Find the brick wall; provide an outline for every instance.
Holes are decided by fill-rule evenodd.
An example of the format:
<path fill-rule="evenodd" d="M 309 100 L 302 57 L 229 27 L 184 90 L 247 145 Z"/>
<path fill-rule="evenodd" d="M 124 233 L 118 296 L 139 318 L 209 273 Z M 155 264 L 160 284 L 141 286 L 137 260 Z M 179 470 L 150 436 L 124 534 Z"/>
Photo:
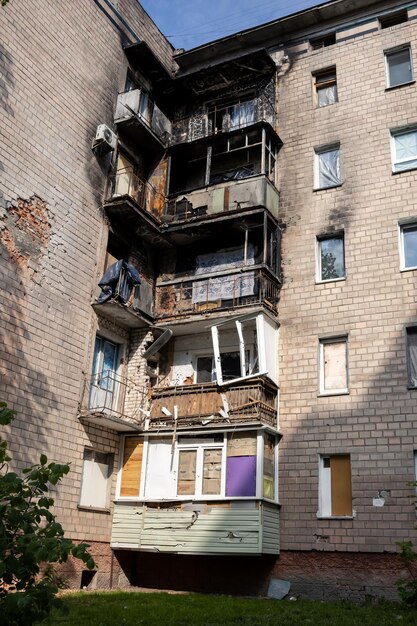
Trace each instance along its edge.
<path fill-rule="evenodd" d="M 0 180 L 0 274 L 2 286 L 0 336 L 0 397 L 19 413 L 8 435 L 14 468 L 21 468 L 37 460 L 42 451 L 51 460 L 71 463 L 71 472 L 59 488 L 57 512 L 69 536 L 77 540 L 105 542 L 109 540 L 111 515 L 78 510 L 83 452 L 85 445 L 101 451 L 114 453 L 116 465 L 119 435 L 100 427 L 82 426 L 77 419 L 77 409 L 85 376 L 90 373 L 94 337 L 98 322 L 90 304 L 103 268 L 107 229 L 100 210 L 109 160 L 96 158 L 90 148 L 98 123 L 111 125 L 118 91 L 125 83 L 126 65 L 119 32 L 93 0 L 79 0 L 76 11 L 71 3 L 28 0 L 15 0 L 0 11 Z M 136 0 L 121 0 L 120 8 L 140 37 L 144 37 L 169 66 L 171 48 Z"/>
<path fill-rule="evenodd" d="M 284 144 L 279 157 L 281 214 L 285 229 L 283 240 L 284 283 L 280 305 L 280 410 L 283 438 L 280 448 L 281 549 L 287 550 L 395 552 L 395 540 L 415 538 L 414 491 L 406 483 L 414 478 L 413 450 L 417 447 L 416 392 L 407 390 L 405 325 L 417 321 L 415 271 L 399 272 L 398 220 L 417 215 L 416 171 L 392 175 L 389 129 L 417 122 L 415 103 L 417 88 L 414 84 L 386 91 L 384 50 L 411 42 L 415 67 L 417 62 L 417 34 L 415 21 L 379 31 L 376 21 L 367 25 L 371 32 L 343 40 L 344 32 L 337 33 L 341 43 L 310 53 L 305 46 L 299 46 L 300 55 L 289 49 L 290 62 L 281 68 L 278 88 L 279 132 Z M 318 519 L 319 454 L 348 453 L 351 457 L 354 520 Z M 327 335 L 348 335 L 349 395 L 318 396 L 318 339 Z M 343 229 L 345 236 L 347 280 L 315 284 L 315 236 Z M 313 192 L 313 147 L 340 142 L 342 187 Z M 330 106 L 314 108 L 311 72 L 336 65 L 339 102 Z M 390 492 L 382 508 L 372 505 L 381 490 Z"/>

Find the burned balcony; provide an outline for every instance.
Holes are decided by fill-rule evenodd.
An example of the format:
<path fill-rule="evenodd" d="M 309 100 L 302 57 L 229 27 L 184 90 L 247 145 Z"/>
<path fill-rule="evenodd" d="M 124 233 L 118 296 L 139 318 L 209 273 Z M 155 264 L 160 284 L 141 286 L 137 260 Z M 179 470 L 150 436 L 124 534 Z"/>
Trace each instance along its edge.
<path fill-rule="evenodd" d="M 279 193 L 275 186 L 266 176 L 258 175 L 235 180 L 225 181 L 200 189 L 182 194 L 167 202 L 165 221 L 169 223 L 207 216 L 213 216 L 232 211 L 239 211 L 255 207 L 262 207 L 267 209 L 274 217 L 278 219 L 279 203 Z"/>
<path fill-rule="evenodd" d="M 202 278 L 182 279 L 157 286 L 155 312 L 157 319 L 174 318 L 184 316 L 260 305 L 276 314 L 279 297 L 280 284 L 270 271 L 264 268 L 256 269 L 252 267 L 229 271 L 218 275 Z"/>
<path fill-rule="evenodd" d="M 101 293 L 92 307 L 101 315 L 129 328 L 138 328 L 145 327 L 152 323 L 153 309 L 153 295 L 152 290 L 147 283 L 143 282 L 135 268 L 123 260 L 119 260 L 108 268 L 98 284 L 101 289 Z"/>
<path fill-rule="evenodd" d="M 217 213 L 232 210 L 237 207 L 249 208 L 257 206 L 266 206 L 277 217 L 279 195 L 276 187 L 277 171 L 277 156 L 281 143 L 276 134 L 270 129 L 258 125 L 246 130 L 239 130 L 227 136 L 220 136 L 213 139 L 191 144 L 180 145 L 171 150 L 170 163 L 169 188 L 167 211 L 167 219 L 181 219 L 178 204 L 188 203 L 187 207 L 196 215 Z"/>
<path fill-rule="evenodd" d="M 99 370 L 85 380 L 82 400 L 79 412 L 79 418 L 81 422 L 101 426 L 117 432 L 139 431 L 143 428 L 144 413 L 148 400 L 148 390 L 121 376 L 111 369 L 105 370 L 105 362 L 103 367 L 99 366 Z"/>
<path fill-rule="evenodd" d="M 143 89 L 137 88 L 118 94 L 115 116 L 115 123 L 117 126 L 119 134 L 128 141 L 140 145 L 146 144 L 148 150 L 154 153 L 160 152 L 168 145 L 171 133 L 171 122 Z"/>
<path fill-rule="evenodd" d="M 177 415 L 176 425 L 178 429 L 194 426 L 215 426 L 220 424 L 224 427 L 230 424 L 259 424 L 277 428 L 277 386 L 264 377 L 260 377 L 231 385 L 219 387 L 215 382 L 153 389 L 150 422 L 150 430 L 171 430 L 174 426 L 174 415 Z"/>
<path fill-rule="evenodd" d="M 246 128 L 258 123 L 267 123 L 274 129 L 276 125 L 276 116 L 273 90 L 266 88 L 251 97 L 243 98 L 202 105 L 190 115 L 182 117 L 174 121 L 172 127 L 171 145 L 194 141 Z"/>
<path fill-rule="evenodd" d="M 164 241 L 159 232 L 160 220 L 160 215 L 165 212 L 165 196 L 159 192 L 147 181 L 135 173 L 133 166 L 132 167 L 118 168 L 115 174 L 109 177 L 108 192 L 104 207 L 106 214 L 109 219 L 114 230 L 124 234 L 131 239 L 133 234 L 139 231 L 142 238 L 153 244 L 159 241 Z"/>

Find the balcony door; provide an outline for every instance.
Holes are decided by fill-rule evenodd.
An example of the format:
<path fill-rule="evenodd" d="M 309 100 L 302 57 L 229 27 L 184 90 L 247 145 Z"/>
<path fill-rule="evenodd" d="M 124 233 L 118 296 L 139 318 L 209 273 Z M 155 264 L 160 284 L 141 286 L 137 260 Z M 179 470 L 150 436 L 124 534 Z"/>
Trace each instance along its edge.
<path fill-rule="evenodd" d="M 92 376 L 91 381 L 89 404 L 89 408 L 98 410 L 109 413 L 115 408 L 117 391 L 117 385 L 116 376 L 119 346 L 116 344 L 104 338 L 97 336 L 95 342 Z"/>

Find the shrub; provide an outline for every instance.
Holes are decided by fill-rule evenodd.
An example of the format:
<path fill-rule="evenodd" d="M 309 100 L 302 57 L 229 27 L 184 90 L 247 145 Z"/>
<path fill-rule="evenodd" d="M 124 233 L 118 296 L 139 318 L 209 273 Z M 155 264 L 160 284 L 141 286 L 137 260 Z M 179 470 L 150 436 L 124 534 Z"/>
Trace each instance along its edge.
<path fill-rule="evenodd" d="M 51 485 L 56 485 L 69 471 L 69 466 L 48 462 L 46 455 L 41 455 L 39 463 L 24 469 L 21 476 L 9 469 L 10 458 L 7 453 L 7 442 L 0 437 L 0 613 L 2 623 L 12 626 L 28 626 L 48 615 L 53 606 L 61 605 L 56 596 L 58 590 L 56 578 L 50 565 L 64 563 L 70 555 L 83 561 L 89 569 L 93 569 L 95 564 L 87 549 L 87 544 L 76 545 L 70 540 L 64 537 L 64 531 L 51 510 L 55 501 L 48 494 Z M 8 424 L 15 418 L 15 412 L 8 408 L 6 403 L 0 403 L 0 425 Z"/>

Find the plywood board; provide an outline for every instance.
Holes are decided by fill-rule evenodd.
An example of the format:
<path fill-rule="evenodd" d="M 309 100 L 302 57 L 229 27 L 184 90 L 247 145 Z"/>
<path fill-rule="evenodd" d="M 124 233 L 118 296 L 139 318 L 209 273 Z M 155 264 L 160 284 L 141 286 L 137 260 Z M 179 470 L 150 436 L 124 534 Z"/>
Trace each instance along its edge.
<path fill-rule="evenodd" d="M 330 457 L 331 483 L 331 490 L 332 516 L 352 516 L 352 497 L 351 474 L 350 457 L 347 455 L 335 456 Z"/>
<path fill-rule="evenodd" d="M 237 457 L 246 456 L 256 456 L 257 446 L 256 430 L 239 436 L 231 435 L 227 443 L 227 456 L 230 457 L 239 456 Z"/>
<path fill-rule="evenodd" d="M 125 440 L 123 458 L 122 477 L 120 495 L 123 497 L 134 496 L 138 496 L 139 492 L 142 466 L 143 446 L 143 439 L 139 437 L 126 437 Z"/>

